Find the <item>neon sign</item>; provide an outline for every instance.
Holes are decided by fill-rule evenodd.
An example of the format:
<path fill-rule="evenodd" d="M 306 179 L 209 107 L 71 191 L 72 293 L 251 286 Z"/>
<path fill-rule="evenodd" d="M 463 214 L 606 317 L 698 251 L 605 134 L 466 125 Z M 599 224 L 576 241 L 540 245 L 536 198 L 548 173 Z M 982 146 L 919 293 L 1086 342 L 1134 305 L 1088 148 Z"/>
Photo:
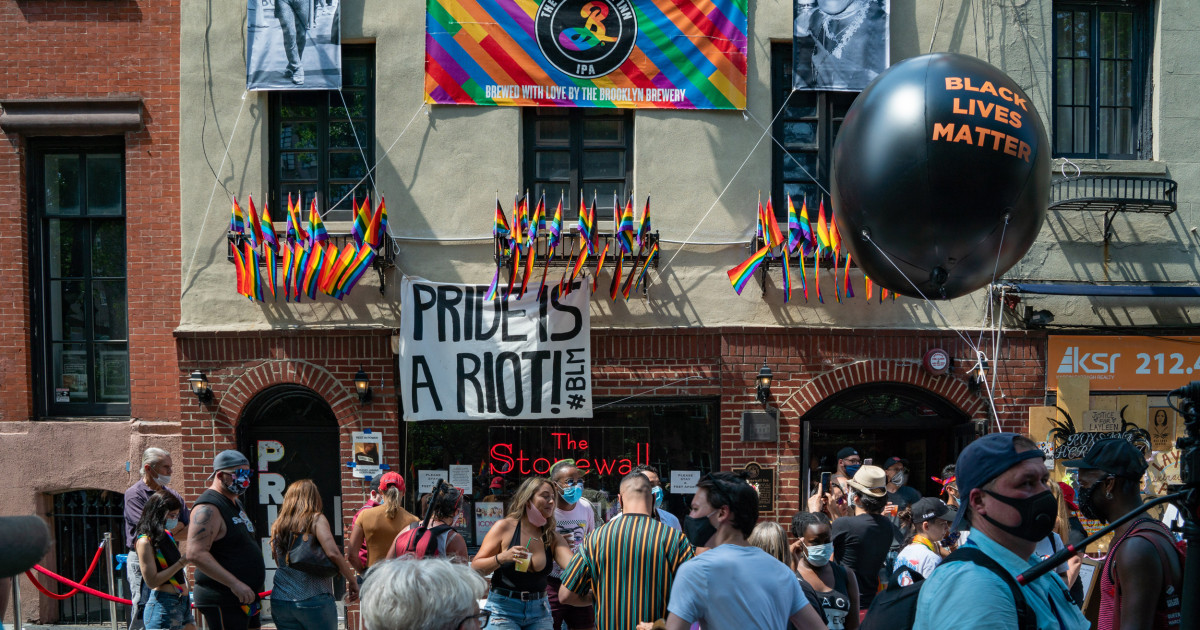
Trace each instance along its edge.
<path fill-rule="evenodd" d="M 516 472 L 521 475 L 547 475 L 554 462 L 567 457 L 575 459 L 576 465 L 583 473 L 592 470 L 601 475 L 626 475 L 636 466 L 642 464 L 649 464 L 649 443 L 635 443 L 636 454 L 631 460 L 628 456 L 613 458 L 596 458 L 580 457 L 580 452 L 586 455 L 589 441 L 573 439 L 568 432 L 555 432 L 550 435 L 555 438 L 555 451 L 564 453 L 547 457 L 536 454 L 528 454 L 522 449 L 517 449 L 514 457 L 514 447 L 512 443 L 501 442 L 493 444 L 489 450 L 489 454 L 492 460 L 489 464 L 491 474 L 505 474 Z"/>

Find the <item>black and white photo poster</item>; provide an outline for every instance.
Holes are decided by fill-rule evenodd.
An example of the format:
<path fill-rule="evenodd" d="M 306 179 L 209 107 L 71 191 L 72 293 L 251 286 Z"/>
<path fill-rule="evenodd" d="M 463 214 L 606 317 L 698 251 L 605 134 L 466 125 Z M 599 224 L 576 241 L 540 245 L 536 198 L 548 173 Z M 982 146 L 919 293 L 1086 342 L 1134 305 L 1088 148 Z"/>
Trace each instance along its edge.
<path fill-rule="evenodd" d="M 248 0 L 247 13 L 247 90 L 274 90 L 297 89 L 328 90 L 341 89 L 340 0 Z"/>
<path fill-rule="evenodd" d="M 544 291 L 530 290 L 521 299 L 514 295 L 494 300 L 484 299 L 488 287 L 425 282 L 405 277 L 401 286 L 401 322 L 399 360 L 404 420 L 439 420 L 571 418 L 592 417 L 590 347 L 589 282 L 580 282 L 568 295 L 560 295 L 557 284 L 547 284 Z"/>
<path fill-rule="evenodd" d="M 890 0 L 795 0 L 794 31 L 793 88 L 800 90 L 860 91 L 889 66 L 889 22 Z"/>

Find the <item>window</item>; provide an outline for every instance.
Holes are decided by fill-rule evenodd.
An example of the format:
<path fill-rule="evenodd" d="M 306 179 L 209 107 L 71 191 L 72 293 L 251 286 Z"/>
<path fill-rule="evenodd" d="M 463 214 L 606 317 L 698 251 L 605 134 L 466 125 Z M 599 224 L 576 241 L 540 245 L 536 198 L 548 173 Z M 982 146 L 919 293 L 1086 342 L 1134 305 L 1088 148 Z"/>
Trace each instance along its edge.
<path fill-rule="evenodd" d="M 523 115 L 524 151 L 524 181 L 534 200 L 544 193 L 551 213 L 561 195 L 564 200 L 564 219 L 577 218 L 580 194 L 590 203 L 594 193 L 597 199 L 598 218 L 606 216 L 598 209 L 610 206 L 614 191 L 623 202 L 630 190 L 629 183 L 632 177 L 633 111 L 626 110 L 576 108 L 525 108 Z"/>
<path fill-rule="evenodd" d="M 1055 155 L 1072 157 L 1132 159 L 1143 153 L 1142 132 L 1150 128 L 1142 118 L 1143 89 L 1148 58 L 1144 25 L 1146 9 L 1124 3 L 1092 2 L 1056 2 L 1054 30 L 1055 72 L 1053 131 Z"/>
<path fill-rule="evenodd" d="M 129 359 L 126 278 L 126 244 L 123 143 L 119 140 L 30 143 L 30 210 L 35 358 L 35 393 L 39 415 L 127 415 L 129 411 Z"/>
<path fill-rule="evenodd" d="M 370 179 L 362 182 L 374 160 L 374 54 L 371 46 L 344 46 L 342 58 L 342 90 L 276 91 L 270 94 L 271 146 L 270 162 L 271 176 L 270 202 L 273 218 L 283 218 L 288 194 L 301 194 L 307 205 L 316 193 L 318 207 L 322 212 L 329 211 L 331 204 L 337 204 L 324 220 L 350 220 L 352 193 L 361 199 L 371 190 Z"/>
<path fill-rule="evenodd" d="M 777 143 L 772 144 L 773 167 L 772 194 L 776 216 L 786 219 L 787 207 L 785 195 L 791 196 L 798 212 L 807 198 L 811 220 L 816 221 L 815 213 L 821 199 L 826 197 L 821 188 L 828 189 L 834 140 L 843 120 L 858 93 L 792 91 L 792 72 L 793 56 L 791 43 L 780 43 L 772 45 L 772 73 L 773 111 L 777 112 L 786 105 L 785 110 L 775 118 L 772 133 Z"/>

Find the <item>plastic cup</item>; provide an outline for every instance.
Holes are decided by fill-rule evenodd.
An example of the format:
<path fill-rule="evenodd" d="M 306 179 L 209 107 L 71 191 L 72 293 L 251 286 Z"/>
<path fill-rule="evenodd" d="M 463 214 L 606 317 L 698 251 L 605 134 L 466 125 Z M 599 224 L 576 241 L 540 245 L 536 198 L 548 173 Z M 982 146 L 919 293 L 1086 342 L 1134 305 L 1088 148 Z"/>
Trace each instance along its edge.
<path fill-rule="evenodd" d="M 527 572 L 529 569 L 531 557 L 529 553 L 520 553 L 515 559 L 515 570 L 519 572 Z"/>

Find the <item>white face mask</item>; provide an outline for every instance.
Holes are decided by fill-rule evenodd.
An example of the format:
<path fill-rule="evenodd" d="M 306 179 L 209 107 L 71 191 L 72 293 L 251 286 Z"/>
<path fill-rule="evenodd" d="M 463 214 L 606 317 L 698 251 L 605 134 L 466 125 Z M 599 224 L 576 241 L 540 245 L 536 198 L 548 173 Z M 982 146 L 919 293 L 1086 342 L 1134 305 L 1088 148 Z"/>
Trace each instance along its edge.
<path fill-rule="evenodd" d="M 170 484 L 172 477 L 169 475 L 157 475 L 155 478 L 155 482 L 162 486 L 166 486 Z"/>

